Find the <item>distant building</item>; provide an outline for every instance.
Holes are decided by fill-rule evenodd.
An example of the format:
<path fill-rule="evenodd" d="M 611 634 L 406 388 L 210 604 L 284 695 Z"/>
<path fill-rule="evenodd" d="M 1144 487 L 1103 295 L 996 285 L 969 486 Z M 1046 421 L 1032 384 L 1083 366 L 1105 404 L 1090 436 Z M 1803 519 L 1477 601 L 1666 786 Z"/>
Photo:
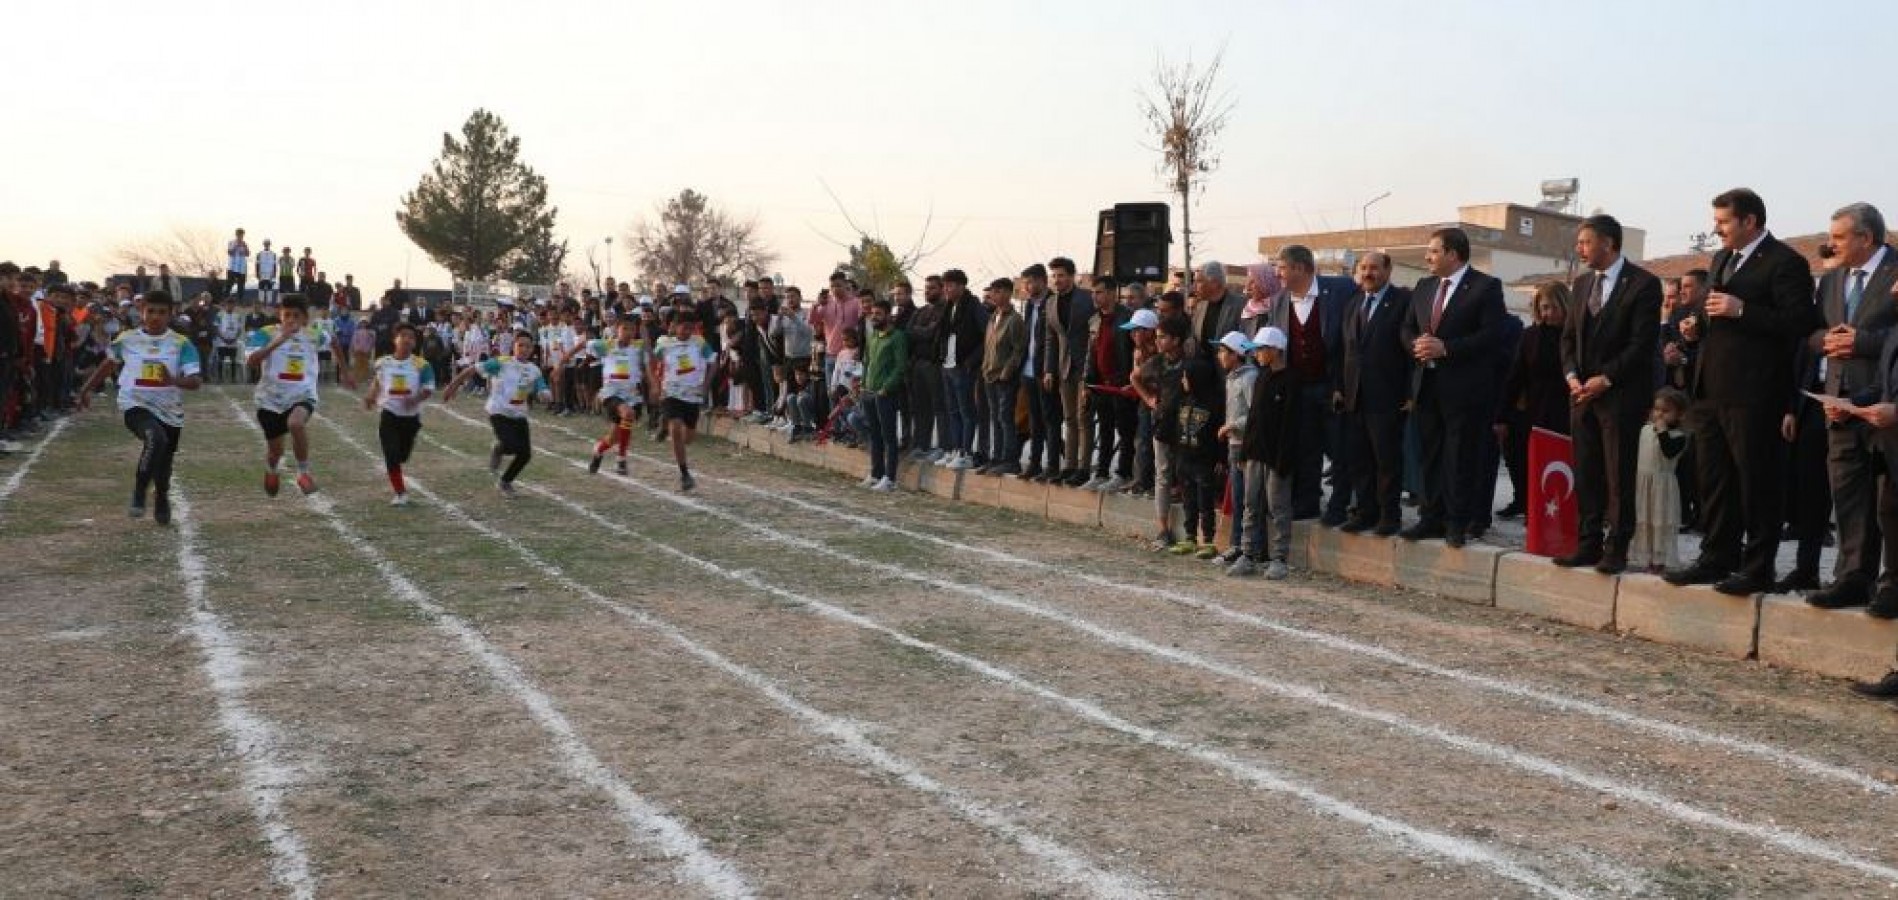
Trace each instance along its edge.
<path fill-rule="evenodd" d="M 1426 275 L 1423 260 L 1432 233 L 1444 227 L 1459 227 L 1469 235 L 1472 250 L 1470 264 L 1501 279 L 1511 288 L 1508 300 L 1512 309 L 1525 313 L 1534 283 L 1550 276 L 1573 276 L 1575 233 L 1584 218 L 1561 211 L 1512 203 L 1460 206 L 1456 220 L 1414 225 L 1265 236 L 1258 240 L 1259 253 L 1270 260 L 1286 245 L 1301 244 L 1315 251 L 1321 272 L 1347 274 L 1359 255 L 1369 248 L 1384 251 L 1393 258 L 1393 282 L 1410 285 Z M 1624 255 L 1638 262 L 1644 257 L 1645 231 L 1624 224 Z"/>

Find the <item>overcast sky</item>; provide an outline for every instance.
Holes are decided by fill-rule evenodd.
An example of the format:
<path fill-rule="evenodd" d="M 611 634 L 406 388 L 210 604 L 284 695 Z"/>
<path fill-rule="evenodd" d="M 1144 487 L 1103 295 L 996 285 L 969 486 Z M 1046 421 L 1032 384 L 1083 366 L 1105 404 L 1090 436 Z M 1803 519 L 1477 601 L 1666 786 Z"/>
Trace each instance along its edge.
<path fill-rule="evenodd" d="M 6 214 L 0 217 L 0 257 L 38 265 L 55 256 L 80 277 L 101 275 L 115 242 L 183 224 L 312 246 L 325 269 L 377 287 L 409 270 L 413 284 L 446 287 L 446 273 L 407 243 L 392 213 L 440 149 L 440 137 L 482 106 L 505 118 L 560 209 L 559 228 L 579 256 L 615 235 L 615 275 L 634 274 L 623 251 L 629 223 L 686 186 L 761 224 L 791 282 L 820 282 L 852 236 L 824 185 L 865 225 L 905 250 L 934 210 L 929 271 L 958 265 L 983 278 L 1059 254 L 1089 256 L 1095 211 L 1116 202 L 1163 199 L 1138 101 L 1159 56 L 1208 58 L 1224 43 L 1234 112 L 1197 217 L 1202 257 L 1252 262 L 1260 234 L 1357 225 L 1362 203 L 1387 190 L 1370 223 L 1394 225 L 1451 219 L 1458 204 L 1534 200 L 1542 178 L 1579 176 L 1583 201 L 1648 230 L 1650 256 L 1677 251 L 1708 225 L 1707 198 L 1738 183 L 1761 190 L 1779 234 L 1814 232 L 1846 201 L 1890 201 L 1893 117 L 1883 112 L 1882 69 L 1858 74 L 1898 25 L 1898 3 L 1846 2 L 1807 8 L 1772 2 L 1306 2 L 737 2 L 326 2 L 303 4 L 68 2 L 18 3 L 7 11 L 9 63 L 0 98 L 12 121 L 0 146 Z"/>

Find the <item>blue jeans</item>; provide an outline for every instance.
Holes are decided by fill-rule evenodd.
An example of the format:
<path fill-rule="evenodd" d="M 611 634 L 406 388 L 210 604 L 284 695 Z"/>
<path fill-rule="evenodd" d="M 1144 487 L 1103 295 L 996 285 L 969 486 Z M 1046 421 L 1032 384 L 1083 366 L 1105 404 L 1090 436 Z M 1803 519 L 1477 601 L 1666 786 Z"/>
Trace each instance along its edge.
<path fill-rule="evenodd" d="M 948 452 L 958 452 L 966 454 L 970 451 L 976 430 L 974 415 L 974 387 L 972 374 L 957 368 L 944 368 L 942 380 L 943 384 L 946 433 L 944 437 L 942 449 Z"/>
<path fill-rule="evenodd" d="M 1016 378 L 1009 378 L 1000 382 L 991 382 L 986 384 L 988 410 L 992 424 L 992 462 L 1019 466 L 1021 454 L 1015 415 L 1016 402 L 1020 381 Z"/>
<path fill-rule="evenodd" d="M 871 460 L 871 476 L 879 479 L 896 477 L 898 458 L 897 426 L 898 422 L 897 403 L 895 397 L 887 395 L 866 395 L 859 406 L 864 415 Z"/>

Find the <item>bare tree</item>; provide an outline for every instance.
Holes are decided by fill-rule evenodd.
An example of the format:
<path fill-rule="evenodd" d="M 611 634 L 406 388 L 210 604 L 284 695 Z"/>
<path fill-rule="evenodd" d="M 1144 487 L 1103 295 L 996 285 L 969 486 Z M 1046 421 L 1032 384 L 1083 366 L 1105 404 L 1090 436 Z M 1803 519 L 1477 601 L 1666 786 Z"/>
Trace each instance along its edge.
<path fill-rule="evenodd" d="M 1203 69 L 1195 66 L 1190 58 L 1180 64 L 1170 64 L 1163 58 L 1155 65 L 1153 93 L 1141 96 L 1142 112 L 1158 141 L 1161 160 L 1157 168 L 1170 191 L 1181 199 L 1186 278 L 1185 285 L 1190 288 L 1193 275 L 1191 211 L 1194 194 L 1203 193 L 1205 177 L 1220 164 L 1212 145 L 1227 123 L 1233 104 L 1230 94 L 1221 89 L 1218 82 L 1225 51 L 1223 47 Z"/>
<path fill-rule="evenodd" d="M 929 242 L 929 233 L 933 225 L 933 204 L 926 215 L 916 238 L 905 251 L 898 252 L 882 233 L 880 222 L 874 232 L 861 226 L 829 185 L 820 178 L 820 184 L 830 197 L 847 224 L 858 235 L 855 242 L 839 241 L 813 227 L 814 233 L 850 252 L 850 260 L 839 264 L 839 268 L 848 271 L 862 284 L 872 285 L 879 292 L 885 290 L 903 275 L 914 272 L 923 261 L 942 249 L 961 230 L 959 224 L 949 235 L 932 246 Z"/>
<path fill-rule="evenodd" d="M 154 270 L 161 264 L 168 264 L 176 275 L 187 277 L 213 273 L 223 275 L 227 262 L 224 251 L 226 238 L 221 231 L 205 226 L 174 225 L 168 231 L 128 239 L 115 246 L 109 257 L 112 262 L 128 270 L 143 266 Z"/>
<path fill-rule="evenodd" d="M 766 271 L 776 263 L 779 255 L 764 243 L 755 219 L 736 219 L 714 205 L 709 198 L 688 188 L 656 208 L 654 218 L 636 221 L 628 233 L 628 249 L 644 280 L 677 283 L 703 282 L 707 279 L 754 275 Z"/>

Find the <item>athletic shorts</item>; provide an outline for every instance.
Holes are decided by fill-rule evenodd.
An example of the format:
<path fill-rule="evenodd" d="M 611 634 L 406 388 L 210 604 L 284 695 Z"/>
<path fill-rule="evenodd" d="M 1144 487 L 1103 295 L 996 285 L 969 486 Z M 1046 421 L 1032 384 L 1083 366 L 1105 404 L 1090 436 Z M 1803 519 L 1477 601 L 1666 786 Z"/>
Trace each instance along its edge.
<path fill-rule="evenodd" d="M 267 440 L 274 440 L 288 433 L 290 413 L 299 408 L 304 409 L 308 417 L 313 417 L 315 413 L 315 405 L 308 401 L 299 401 L 284 412 L 280 413 L 262 409 L 257 410 L 256 416 Z"/>
<path fill-rule="evenodd" d="M 698 422 L 701 408 L 699 404 L 675 398 L 668 397 L 664 399 L 664 410 L 666 418 L 683 423 L 687 429 L 696 429 Z"/>
<path fill-rule="evenodd" d="M 633 404 L 621 397 L 606 397 L 601 400 L 601 407 L 604 418 L 611 423 L 620 422 L 621 410 L 627 406 L 631 406 L 633 419 L 638 420 L 640 413 L 640 408 L 638 404 Z"/>

